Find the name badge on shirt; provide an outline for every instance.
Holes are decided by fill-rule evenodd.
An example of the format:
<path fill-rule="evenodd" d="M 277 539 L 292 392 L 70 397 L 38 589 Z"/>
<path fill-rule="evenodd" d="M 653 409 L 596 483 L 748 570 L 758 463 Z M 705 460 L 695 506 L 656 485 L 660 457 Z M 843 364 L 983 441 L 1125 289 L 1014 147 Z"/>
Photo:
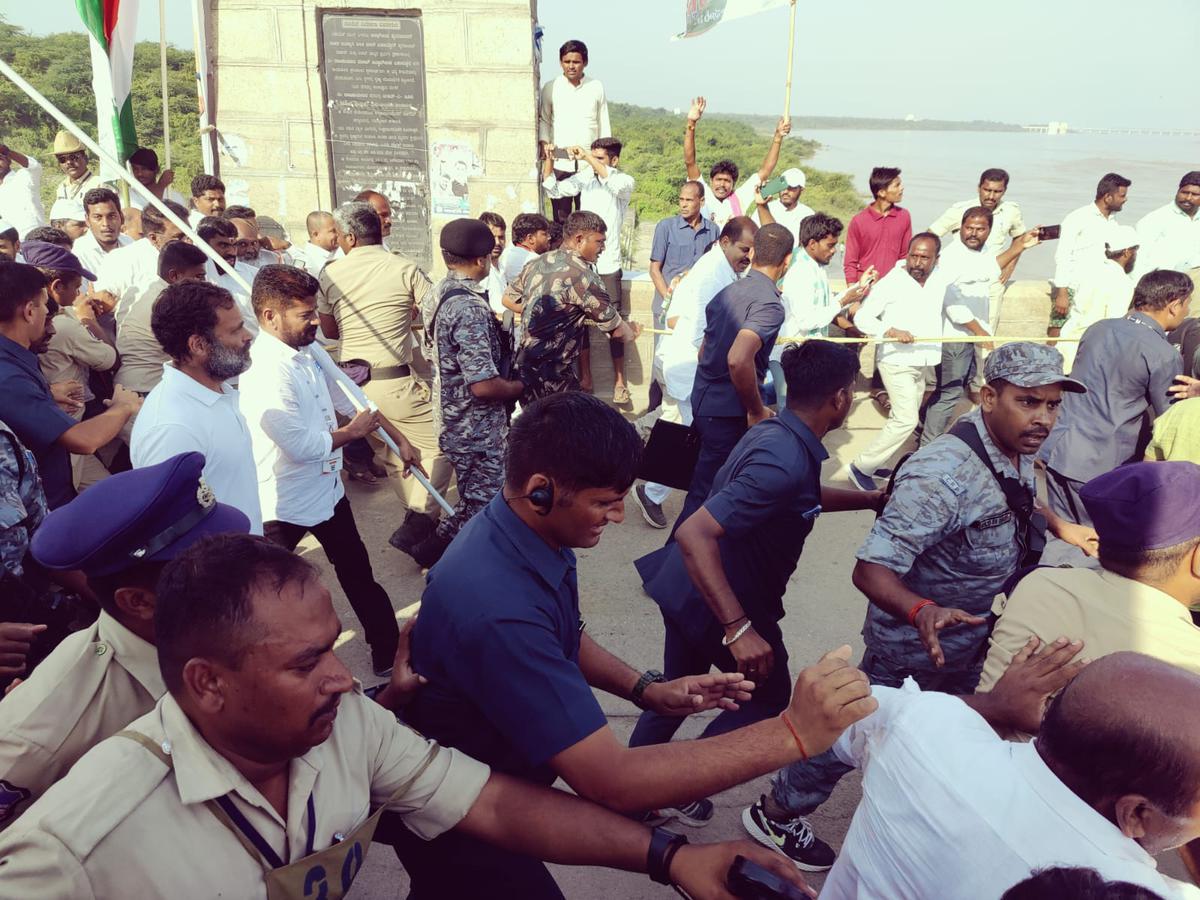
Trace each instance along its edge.
<path fill-rule="evenodd" d="M 342 456 L 339 454 L 338 456 L 324 460 L 321 464 L 321 474 L 336 474 L 340 472 L 342 468 Z"/>

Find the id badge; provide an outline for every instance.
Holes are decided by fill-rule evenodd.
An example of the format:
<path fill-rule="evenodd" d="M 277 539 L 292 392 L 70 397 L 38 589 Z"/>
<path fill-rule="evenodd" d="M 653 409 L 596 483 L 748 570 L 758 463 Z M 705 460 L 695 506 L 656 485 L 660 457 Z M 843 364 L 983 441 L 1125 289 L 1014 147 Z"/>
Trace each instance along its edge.
<path fill-rule="evenodd" d="M 342 468 L 342 458 L 340 454 L 338 456 L 324 460 L 321 464 L 321 475 L 332 474 L 336 474 L 340 472 Z"/>

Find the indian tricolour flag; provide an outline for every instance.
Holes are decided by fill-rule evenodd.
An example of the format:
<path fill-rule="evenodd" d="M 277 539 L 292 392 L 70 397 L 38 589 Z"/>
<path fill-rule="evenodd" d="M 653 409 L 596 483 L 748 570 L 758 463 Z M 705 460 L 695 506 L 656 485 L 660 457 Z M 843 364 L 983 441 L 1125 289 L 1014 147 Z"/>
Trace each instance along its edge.
<path fill-rule="evenodd" d="M 99 143 L 123 163 L 137 148 L 131 97 L 131 84 L 138 0 L 75 0 L 78 11 L 90 36 L 94 93 L 96 97 Z"/>
<path fill-rule="evenodd" d="M 791 0 L 686 0 L 685 17 L 685 31 L 677 35 L 675 39 L 690 38 L 707 32 L 722 22 L 762 12 L 775 7 L 787 6 Z"/>

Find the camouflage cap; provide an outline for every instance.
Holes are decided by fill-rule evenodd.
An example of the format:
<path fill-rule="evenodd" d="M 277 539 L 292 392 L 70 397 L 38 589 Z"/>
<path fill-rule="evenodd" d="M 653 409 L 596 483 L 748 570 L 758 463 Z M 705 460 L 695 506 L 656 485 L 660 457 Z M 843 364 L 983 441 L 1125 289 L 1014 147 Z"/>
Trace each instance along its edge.
<path fill-rule="evenodd" d="M 1085 393 L 1087 388 L 1080 382 L 1063 375 L 1063 357 L 1056 348 L 1032 342 L 1011 342 L 1002 345 L 988 355 L 983 372 L 987 383 L 1003 380 L 1020 387 L 1030 388 L 1058 384 L 1067 392 Z"/>

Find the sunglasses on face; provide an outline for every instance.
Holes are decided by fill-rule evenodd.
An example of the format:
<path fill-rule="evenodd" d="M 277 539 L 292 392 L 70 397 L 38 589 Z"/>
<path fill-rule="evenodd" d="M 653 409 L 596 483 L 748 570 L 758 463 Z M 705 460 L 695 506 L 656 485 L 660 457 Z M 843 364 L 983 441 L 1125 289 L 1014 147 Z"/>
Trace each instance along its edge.
<path fill-rule="evenodd" d="M 75 161 L 83 161 L 86 157 L 85 153 L 81 151 L 71 153 L 56 155 L 56 159 L 60 164 Z"/>

